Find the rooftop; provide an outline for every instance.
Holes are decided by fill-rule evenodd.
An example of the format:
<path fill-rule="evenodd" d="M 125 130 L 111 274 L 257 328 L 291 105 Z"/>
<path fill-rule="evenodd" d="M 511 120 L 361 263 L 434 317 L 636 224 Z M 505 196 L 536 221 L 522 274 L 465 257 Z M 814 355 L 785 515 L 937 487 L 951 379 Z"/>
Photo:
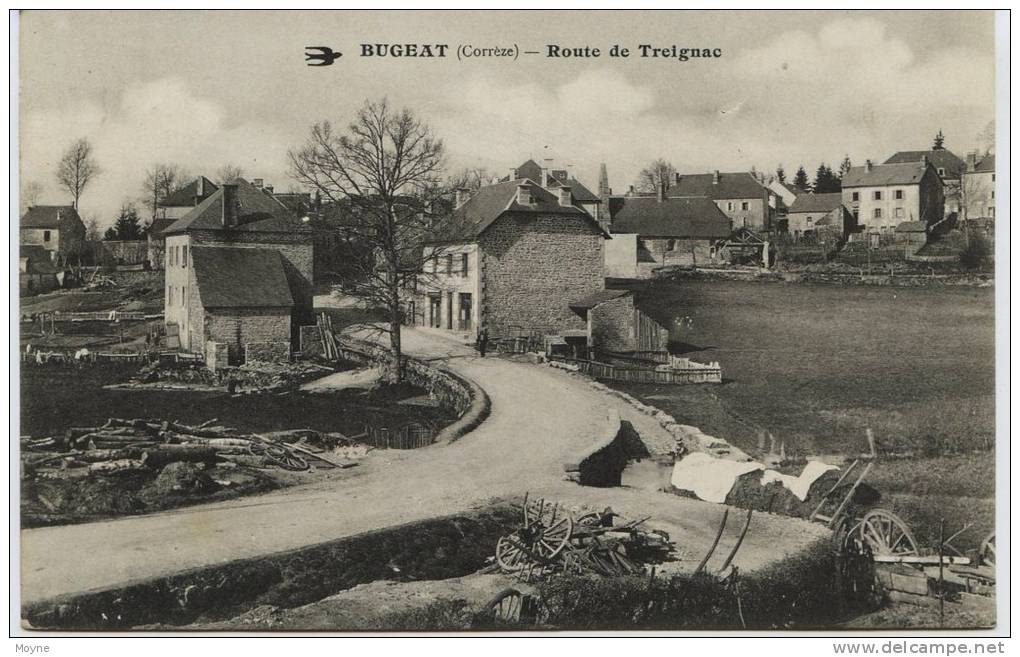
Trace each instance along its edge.
<path fill-rule="evenodd" d="M 870 172 L 866 166 L 853 167 L 843 176 L 842 183 L 843 188 L 853 187 L 919 184 L 928 169 L 922 166 L 919 158 L 917 162 L 871 165 Z"/>
<path fill-rule="evenodd" d="M 204 176 L 199 177 L 171 194 L 158 205 L 161 207 L 189 207 L 197 205 L 196 198 L 200 202 L 208 197 L 218 189 L 218 186 Z M 202 193 L 199 193 L 199 184 L 202 188 Z"/>
<path fill-rule="evenodd" d="M 311 229 L 281 203 L 247 181 L 239 178 L 233 182 L 237 185 L 238 224 L 230 230 L 273 232 L 307 232 Z M 195 230 L 228 230 L 223 224 L 223 189 L 219 188 L 187 214 L 176 221 L 164 231 L 164 234 L 172 234 Z"/>
<path fill-rule="evenodd" d="M 31 206 L 21 218 L 20 225 L 23 228 L 59 228 L 62 219 L 71 216 L 78 219 L 78 215 L 73 206 L 65 205 L 43 206 Z"/>
<path fill-rule="evenodd" d="M 660 201 L 657 197 L 610 197 L 608 204 L 611 220 L 611 230 L 615 233 L 635 233 L 647 237 L 703 238 L 713 239 L 727 237 L 731 231 L 731 221 L 712 200 L 704 197 L 670 197 Z"/>
<path fill-rule="evenodd" d="M 820 212 L 828 212 L 842 205 L 842 195 L 839 191 L 834 193 L 812 194 L 799 194 L 789 208 L 789 213 Z"/>
<path fill-rule="evenodd" d="M 750 172 L 723 173 L 711 173 L 678 175 L 673 185 L 667 192 L 671 195 L 683 197 L 688 196 L 702 196 L 714 199 L 731 199 L 762 198 L 764 194 L 764 188 Z"/>
<path fill-rule="evenodd" d="M 929 162 L 934 166 L 936 170 L 942 169 L 945 173 L 943 177 L 949 179 L 958 179 L 966 168 L 966 163 L 950 151 L 945 149 L 938 150 L 904 151 L 897 152 L 886 160 L 884 164 L 913 163 L 920 163 L 922 157 L 927 157 Z"/>
<path fill-rule="evenodd" d="M 202 305 L 207 308 L 228 307 L 290 307 L 294 304 L 283 266 L 282 256 L 276 250 L 260 248 L 193 246 L 191 257 L 195 270 Z"/>

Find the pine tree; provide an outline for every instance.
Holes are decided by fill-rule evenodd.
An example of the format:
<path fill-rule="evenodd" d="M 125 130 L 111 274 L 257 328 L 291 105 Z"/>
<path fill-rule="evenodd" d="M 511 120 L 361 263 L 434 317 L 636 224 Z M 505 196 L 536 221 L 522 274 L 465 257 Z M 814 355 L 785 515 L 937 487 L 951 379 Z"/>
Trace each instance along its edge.
<path fill-rule="evenodd" d="M 934 139 L 933 146 L 933 150 L 944 150 L 944 136 L 940 128 Z"/>
<path fill-rule="evenodd" d="M 803 166 L 800 166 L 797 171 L 793 180 L 793 185 L 797 188 L 804 192 L 811 191 L 809 180 Z"/>
<path fill-rule="evenodd" d="M 114 225 L 105 232 L 104 240 L 119 240 L 123 241 L 138 240 L 144 238 L 144 232 L 141 227 L 140 220 L 136 207 L 132 204 L 126 204 L 121 207 L 120 213 Z"/>
<path fill-rule="evenodd" d="M 776 177 L 780 183 L 785 183 L 786 177 L 785 171 L 782 164 L 779 164 L 775 172 Z"/>
<path fill-rule="evenodd" d="M 840 181 L 848 173 L 852 166 L 852 164 L 848 154 L 847 154 L 842 161 L 839 168 L 839 175 Z"/>
<path fill-rule="evenodd" d="M 822 163 L 817 168 L 814 181 L 812 188 L 814 193 L 819 194 L 837 192 L 841 190 L 840 179 L 836 176 L 828 165 Z"/>

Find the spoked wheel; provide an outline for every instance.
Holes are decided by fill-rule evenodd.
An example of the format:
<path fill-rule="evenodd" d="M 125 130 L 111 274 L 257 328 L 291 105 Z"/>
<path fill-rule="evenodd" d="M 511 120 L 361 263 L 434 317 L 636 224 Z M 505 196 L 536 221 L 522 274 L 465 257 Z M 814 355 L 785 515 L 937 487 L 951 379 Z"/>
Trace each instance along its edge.
<path fill-rule="evenodd" d="M 873 554 L 878 555 L 907 556 L 918 555 L 917 542 L 907 526 L 899 517 L 892 513 L 883 509 L 873 509 L 864 516 L 854 532 L 863 544 L 867 544 Z"/>
<path fill-rule="evenodd" d="M 496 623 L 504 624 L 538 623 L 543 621 L 543 606 L 535 596 L 523 593 L 513 588 L 508 588 L 497 594 L 486 606 L 486 612 Z"/>
<path fill-rule="evenodd" d="M 567 545 L 572 534 L 574 524 L 570 514 L 556 504 L 548 503 L 540 500 L 526 504 L 524 508 L 524 526 L 515 533 L 521 543 L 533 554 L 547 561 L 558 555 Z"/>
<path fill-rule="evenodd" d="M 248 446 L 248 450 L 252 455 L 259 456 L 263 456 L 272 463 L 283 469 L 293 471 L 304 471 L 309 469 L 309 465 L 305 459 L 299 456 L 286 447 L 267 442 L 251 441 Z"/>
<path fill-rule="evenodd" d="M 511 537 L 503 536 L 498 540 L 496 548 L 496 560 L 501 569 L 505 573 L 516 573 L 520 571 L 529 563 L 530 559 L 515 543 L 517 543 Z"/>
<path fill-rule="evenodd" d="M 996 557 L 995 532 L 993 531 L 983 540 L 979 550 L 978 557 L 980 564 L 989 566 L 994 568 Z"/>

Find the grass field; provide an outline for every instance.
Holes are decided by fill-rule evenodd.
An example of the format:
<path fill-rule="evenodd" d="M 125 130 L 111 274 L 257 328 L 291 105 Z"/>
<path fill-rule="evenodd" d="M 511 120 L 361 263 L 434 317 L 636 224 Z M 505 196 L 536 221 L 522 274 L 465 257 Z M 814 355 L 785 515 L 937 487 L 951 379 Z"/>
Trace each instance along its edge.
<path fill-rule="evenodd" d="M 994 439 L 994 325 L 993 290 L 981 288 L 899 288 L 716 281 L 661 282 L 635 284 L 640 303 L 662 322 L 689 316 L 692 322 L 682 335 L 681 350 L 696 360 L 721 362 L 725 381 L 722 386 L 619 386 L 687 422 L 754 452 L 762 430 L 786 443 L 787 454 L 848 453 L 866 451 L 865 428 L 872 427 L 882 448 L 935 454 L 989 447 Z"/>

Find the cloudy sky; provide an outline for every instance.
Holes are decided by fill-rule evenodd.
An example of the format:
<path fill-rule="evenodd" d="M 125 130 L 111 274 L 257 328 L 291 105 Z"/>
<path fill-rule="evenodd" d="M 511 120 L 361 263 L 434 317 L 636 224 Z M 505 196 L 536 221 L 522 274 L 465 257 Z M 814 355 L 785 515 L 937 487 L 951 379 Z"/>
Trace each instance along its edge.
<path fill-rule="evenodd" d="M 91 140 L 103 173 L 81 198 L 82 213 L 110 225 L 123 201 L 139 199 L 145 169 L 156 162 L 171 162 L 211 177 L 222 164 L 232 162 L 283 191 L 294 184 L 286 175 L 286 151 L 301 144 L 312 122 L 327 118 L 345 126 L 365 99 L 387 97 L 418 112 L 446 142 L 450 169 L 480 165 L 501 173 L 526 159 L 554 158 L 594 189 L 600 161 L 607 163 L 613 190 L 624 191 L 644 164 L 658 156 L 672 161 L 680 171 L 772 169 L 781 162 L 790 174 L 801 163 L 812 173 L 820 161 L 836 166 L 846 153 L 856 162 L 884 159 L 897 150 L 927 148 L 939 128 L 946 134 L 946 146 L 961 155 L 979 144 L 978 135 L 994 116 L 993 16 L 987 12 L 678 12 L 660 13 L 500 12 L 258 13 L 185 11 L 177 12 L 27 12 L 20 17 L 20 135 L 22 184 L 35 180 L 45 187 L 40 203 L 70 202 L 54 181 L 54 166 L 69 143 L 82 136 Z M 600 47 L 604 55 L 597 59 L 556 59 L 524 54 L 520 59 L 368 59 L 359 57 L 360 44 L 377 42 L 519 47 L 544 52 L 547 45 Z M 611 59 L 604 54 L 615 43 L 635 50 L 640 45 L 722 48 L 720 59 Z M 346 54 L 331 67 L 307 67 L 302 53 L 306 45 L 328 45 Z"/>

